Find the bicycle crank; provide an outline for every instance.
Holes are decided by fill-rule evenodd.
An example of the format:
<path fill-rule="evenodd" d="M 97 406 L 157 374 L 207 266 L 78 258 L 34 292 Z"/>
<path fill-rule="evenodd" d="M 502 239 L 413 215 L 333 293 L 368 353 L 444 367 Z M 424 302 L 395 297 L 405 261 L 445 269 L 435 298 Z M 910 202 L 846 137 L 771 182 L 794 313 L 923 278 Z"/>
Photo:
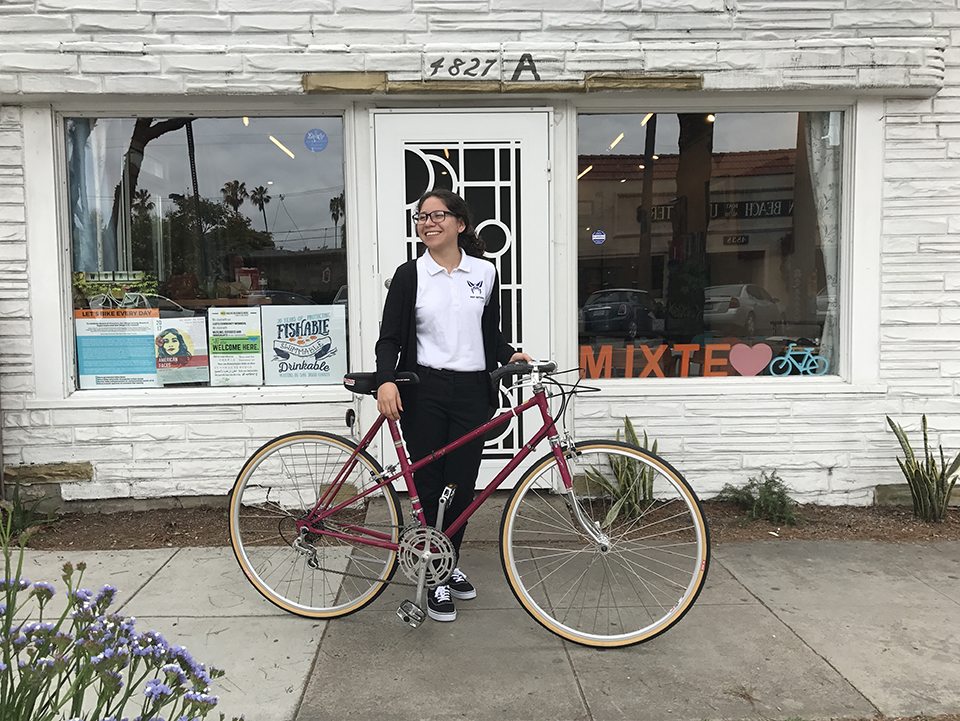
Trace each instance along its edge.
<path fill-rule="evenodd" d="M 426 587 L 431 588 L 446 583 L 452 574 L 456 558 L 456 552 L 450 539 L 443 533 L 432 527 L 411 526 L 402 531 L 399 541 L 399 564 L 404 575 L 412 581 L 421 581 L 421 573 Z"/>

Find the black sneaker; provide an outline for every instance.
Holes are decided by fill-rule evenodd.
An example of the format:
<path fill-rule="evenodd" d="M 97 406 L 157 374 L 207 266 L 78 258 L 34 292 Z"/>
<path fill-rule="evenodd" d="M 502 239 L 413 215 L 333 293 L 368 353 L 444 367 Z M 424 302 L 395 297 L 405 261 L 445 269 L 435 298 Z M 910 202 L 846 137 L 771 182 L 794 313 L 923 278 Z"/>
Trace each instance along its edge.
<path fill-rule="evenodd" d="M 450 592 L 453 597 L 459 600 L 467 600 L 477 598 L 477 591 L 465 575 L 459 568 L 455 568 L 452 573 L 449 583 Z"/>
<path fill-rule="evenodd" d="M 444 622 L 448 622 L 456 620 L 457 614 L 455 606 L 451 597 L 450 587 L 446 585 L 441 585 L 427 591 L 427 611 L 430 618 L 436 621 Z"/>

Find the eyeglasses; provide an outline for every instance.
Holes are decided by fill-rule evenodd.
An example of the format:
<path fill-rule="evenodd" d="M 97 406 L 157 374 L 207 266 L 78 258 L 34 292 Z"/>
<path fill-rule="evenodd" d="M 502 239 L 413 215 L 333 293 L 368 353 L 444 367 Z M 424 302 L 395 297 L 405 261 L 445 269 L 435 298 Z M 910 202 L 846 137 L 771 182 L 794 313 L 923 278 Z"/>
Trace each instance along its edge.
<path fill-rule="evenodd" d="M 438 224 L 444 221 L 448 216 L 453 217 L 457 217 L 453 212 L 439 210 L 426 213 L 414 213 L 412 218 L 416 224 L 424 224 L 429 219 Z"/>

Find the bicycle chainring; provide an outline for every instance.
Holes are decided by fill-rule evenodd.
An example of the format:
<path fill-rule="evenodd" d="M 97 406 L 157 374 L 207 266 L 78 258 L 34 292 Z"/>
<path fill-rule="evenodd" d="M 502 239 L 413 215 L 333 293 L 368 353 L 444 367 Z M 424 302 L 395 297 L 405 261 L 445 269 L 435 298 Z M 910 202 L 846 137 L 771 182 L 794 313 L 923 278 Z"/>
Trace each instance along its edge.
<path fill-rule="evenodd" d="M 450 539 L 443 533 L 432 527 L 410 526 L 402 531 L 399 541 L 399 565 L 405 576 L 412 581 L 417 581 L 422 568 L 425 567 L 425 583 L 428 588 L 446 583 L 450 578 L 456 562 L 456 551 Z"/>

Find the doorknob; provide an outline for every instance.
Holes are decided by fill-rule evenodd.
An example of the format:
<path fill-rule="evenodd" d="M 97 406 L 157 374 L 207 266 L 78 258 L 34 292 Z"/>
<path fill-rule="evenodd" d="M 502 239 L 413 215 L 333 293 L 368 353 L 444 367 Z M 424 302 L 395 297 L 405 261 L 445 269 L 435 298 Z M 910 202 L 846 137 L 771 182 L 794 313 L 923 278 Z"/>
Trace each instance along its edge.
<path fill-rule="evenodd" d="M 384 282 L 384 287 L 388 289 L 390 289 L 389 288 L 391 284 L 392 278 L 387 278 Z"/>

